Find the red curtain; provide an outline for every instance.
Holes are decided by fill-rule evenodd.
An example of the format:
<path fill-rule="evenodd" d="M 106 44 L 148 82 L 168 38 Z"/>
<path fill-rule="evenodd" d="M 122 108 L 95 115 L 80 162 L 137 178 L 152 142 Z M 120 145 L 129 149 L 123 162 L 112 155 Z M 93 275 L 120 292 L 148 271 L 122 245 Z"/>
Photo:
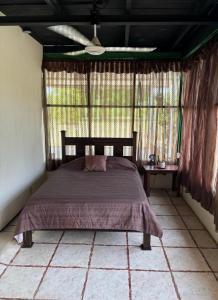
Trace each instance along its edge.
<path fill-rule="evenodd" d="M 216 44 L 205 50 L 196 58 L 188 62 L 188 68 L 184 74 L 183 97 L 184 106 L 183 119 L 183 125 L 182 142 L 180 167 L 182 183 L 191 194 L 193 198 L 200 202 L 203 207 L 215 215 L 216 228 L 218 229 L 218 215 L 215 213 L 218 199 L 216 201 L 217 159 L 217 133 L 218 127 L 217 123 L 218 81 L 218 44 Z"/>

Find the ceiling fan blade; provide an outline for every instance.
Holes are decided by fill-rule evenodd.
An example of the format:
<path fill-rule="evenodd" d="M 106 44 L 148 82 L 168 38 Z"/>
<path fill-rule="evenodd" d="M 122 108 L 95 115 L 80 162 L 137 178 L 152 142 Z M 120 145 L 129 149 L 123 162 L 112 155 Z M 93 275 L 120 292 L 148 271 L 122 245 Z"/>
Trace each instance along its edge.
<path fill-rule="evenodd" d="M 110 52 L 151 52 L 157 49 L 156 47 L 142 47 L 144 48 L 136 47 L 105 47 L 105 51 Z"/>
<path fill-rule="evenodd" d="M 91 41 L 86 37 L 78 31 L 78 30 L 71 26 L 65 25 L 54 25 L 56 26 L 52 26 L 48 27 L 48 29 L 53 31 L 68 38 L 81 44 L 85 46 L 90 45 L 94 45 L 92 41 Z"/>
<path fill-rule="evenodd" d="M 62 54 L 66 55 L 75 56 L 87 53 L 86 50 L 78 50 L 80 51 L 76 51 L 64 53 Z"/>
<path fill-rule="evenodd" d="M 144 52 L 151 52 L 155 50 L 157 48 L 152 48 L 148 47 L 144 48 L 124 47 L 105 47 L 94 46 L 92 50 L 93 51 L 87 51 L 87 48 L 91 48 L 90 49 L 93 47 L 86 47 L 86 49 L 84 50 L 75 51 L 71 52 L 63 53 L 66 55 L 75 56 L 83 54 L 88 53 L 92 55 L 99 55 L 105 52 L 101 50 L 104 49 L 107 52 Z M 95 49 L 96 47 L 96 51 L 94 51 Z M 102 48 L 102 49 L 98 49 L 98 48 Z"/>

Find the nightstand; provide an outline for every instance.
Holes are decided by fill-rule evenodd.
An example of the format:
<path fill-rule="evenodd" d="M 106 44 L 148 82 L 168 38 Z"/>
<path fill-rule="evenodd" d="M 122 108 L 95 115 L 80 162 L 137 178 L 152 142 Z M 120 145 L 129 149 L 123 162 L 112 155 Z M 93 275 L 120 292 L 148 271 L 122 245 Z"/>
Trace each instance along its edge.
<path fill-rule="evenodd" d="M 172 189 L 173 191 L 177 191 L 177 195 L 179 195 L 179 185 L 177 181 L 178 170 L 178 166 L 176 165 L 167 165 L 165 169 L 161 169 L 156 166 L 143 165 L 144 175 L 144 188 L 147 196 L 149 197 L 150 195 L 150 176 L 152 175 L 163 174 L 163 175 L 171 173 L 172 175 Z"/>

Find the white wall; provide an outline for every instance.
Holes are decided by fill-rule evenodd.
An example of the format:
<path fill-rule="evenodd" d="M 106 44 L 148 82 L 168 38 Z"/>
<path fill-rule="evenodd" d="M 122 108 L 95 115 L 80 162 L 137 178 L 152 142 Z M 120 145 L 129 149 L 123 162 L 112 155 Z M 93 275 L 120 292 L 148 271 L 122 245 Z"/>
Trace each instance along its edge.
<path fill-rule="evenodd" d="M 0 27 L 0 230 L 20 211 L 26 199 L 41 180 L 44 173 L 44 160 L 42 114 L 41 85 L 42 46 L 27 34 L 23 33 L 19 27 Z"/>

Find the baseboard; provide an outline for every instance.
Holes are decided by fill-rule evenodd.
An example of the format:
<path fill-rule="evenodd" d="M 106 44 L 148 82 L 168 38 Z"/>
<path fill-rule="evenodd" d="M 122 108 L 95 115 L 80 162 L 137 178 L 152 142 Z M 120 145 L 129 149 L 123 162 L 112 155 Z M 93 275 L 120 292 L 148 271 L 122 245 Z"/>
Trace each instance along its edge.
<path fill-rule="evenodd" d="M 206 228 L 211 235 L 218 244 L 218 232 L 215 231 L 214 218 L 212 214 L 211 214 L 200 205 L 200 203 L 193 199 L 190 193 L 185 192 L 185 190 L 186 189 L 182 188 L 182 195 L 187 204 L 188 204 L 198 217 L 202 223 Z"/>

